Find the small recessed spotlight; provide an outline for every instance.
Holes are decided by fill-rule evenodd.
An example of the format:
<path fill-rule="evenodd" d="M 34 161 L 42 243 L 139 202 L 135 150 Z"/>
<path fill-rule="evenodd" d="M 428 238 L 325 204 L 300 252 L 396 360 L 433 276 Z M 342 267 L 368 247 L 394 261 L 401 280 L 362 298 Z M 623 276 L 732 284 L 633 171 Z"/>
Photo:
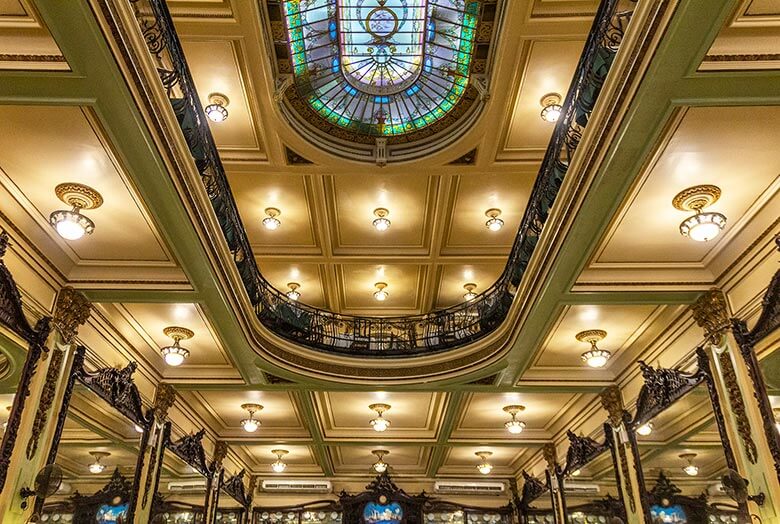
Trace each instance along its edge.
<path fill-rule="evenodd" d="M 278 229 L 281 225 L 281 221 L 277 218 L 281 213 L 279 209 L 271 207 L 264 209 L 266 216 L 262 221 L 263 226 L 267 229 L 271 231 Z"/>
<path fill-rule="evenodd" d="M 389 296 L 389 293 L 384 289 L 388 287 L 388 284 L 384 282 L 377 282 L 375 285 L 376 290 L 373 295 L 376 300 L 382 302 L 386 300 Z"/>
<path fill-rule="evenodd" d="M 385 231 L 390 228 L 391 223 L 387 216 L 389 215 L 389 211 L 385 208 L 376 208 L 373 213 L 376 218 L 374 219 L 372 223 L 376 230 L 381 232 Z"/>
<path fill-rule="evenodd" d="M 287 297 L 292 300 L 298 300 L 302 294 L 297 290 L 300 289 L 300 284 L 295 282 L 291 282 L 287 284 L 289 290 L 286 294 Z"/>
<path fill-rule="evenodd" d="M 95 226 L 93 221 L 80 212 L 85 209 L 95 209 L 103 205 L 103 198 L 97 191 L 86 185 L 75 183 L 65 183 L 55 186 L 55 193 L 61 201 L 71 206 L 71 210 L 56 210 L 50 214 L 49 221 L 61 237 L 67 240 L 77 240 L 94 232 Z"/>
<path fill-rule="evenodd" d="M 679 227 L 681 235 L 699 242 L 704 242 L 714 239 L 725 227 L 727 219 L 723 214 L 715 212 L 701 212 L 707 207 L 715 203 L 721 196 L 721 191 L 719 187 L 712 185 L 700 185 L 685 189 L 674 197 L 672 203 L 675 208 L 682 211 L 692 211 L 696 213 L 682 222 Z"/>
<path fill-rule="evenodd" d="M 225 107 L 229 104 L 229 100 L 225 95 L 218 93 L 211 93 L 208 98 L 209 104 L 204 109 L 204 111 L 207 116 L 212 122 L 219 123 L 225 121 L 228 117 L 228 111 Z"/>
<path fill-rule="evenodd" d="M 543 108 L 540 115 L 543 121 L 550 123 L 555 123 L 560 118 L 562 111 L 562 105 L 561 107 L 562 98 L 560 94 L 556 93 L 550 93 L 541 98 L 540 102 Z"/>
<path fill-rule="evenodd" d="M 486 211 L 485 216 L 489 217 L 485 224 L 488 229 L 492 231 L 499 231 L 503 227 L 504 223 L 503 219 L 498 218 L 501 214 L 501 210 L 496 208 L 491 208 Z"/>

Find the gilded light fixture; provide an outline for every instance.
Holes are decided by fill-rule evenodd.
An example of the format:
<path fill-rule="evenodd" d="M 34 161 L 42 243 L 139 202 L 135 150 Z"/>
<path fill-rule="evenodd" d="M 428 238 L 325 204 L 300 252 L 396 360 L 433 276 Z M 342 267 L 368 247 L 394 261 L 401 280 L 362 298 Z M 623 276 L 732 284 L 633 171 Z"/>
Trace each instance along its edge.
<path fill-rule="evenodd" d="M 715 212 L 702 212 L 702 210 L 714 204 L 721 196 L 721 191 L 719 187 L 712 185 L 698 185 L 686 189 L 677 194 L 672 201 L 674 208 L 683 211 L 692 211 L 696 213 L 682 222 L 679 227 L 680 233 L 684 236 L 696 241 L 703 242 L 711 240 L 717 236 L 725 227 L 727 219 L 723 214 Z"/>
<path fill-rule="evenodd" d="M 550 93 L 543 96 L 540 103 L 543 108 L 540 114 L 543 121 L 550 123 L 555 123 L 559 119 L 562 112 L 562 105 L 561 107 L 562 98 L 560 94 L 556 93 Z"/>
<path fill-rule="evenodd" d="M 477 293 L 474 292 L 477 286 L 475 283 L 466 283 L 463 287 L 467 292 L 462 296 L 466 301 L 470 301 L 475 299 L 477 297 Z"/>
<path fill-rule="evenodd" d="M 377 416 L 369 421 L 370 425 L 375 431 L 379 432 L 383 432 L 388 429 L 390 425 L 390 421 L 384 418 L 382 415 L 392 407 L 388 404 L 380 403 L 375 403 L 368 406 L 370 410 L 377 412 Z"/>
<path fill-rule="evenodd" d="M 208 98 L 209 104 L 204 109 L 204 111 L 207 116 L 212 122 L 219 123 L 225 121 L 228 117 L 228 111 L 225 107 L 229 105 L 229 100 L 227 96 L 219 93 L 211 93 Z"/>
<path fill-rule="evenodd" d="M 281 226 L 281 222 L 277 217 L 281 215 L 281 211 L 277 208 L 269 207 L 264 210 L 266 217 L 262 221 L 263 226 L 268 230 L 273 231 L 277 229 Z"/>
<path fill-rule="evenodd" d="M 525 410 L 525 406 L 519 405 L 508 405 L 503 408 L 503 411 L 511 415 L 511 419 L 504 424 L 509 433 L 514 434 L 522 433 L 526 426 L 524 421 L 517 420 L 517 414 Z"/>
<path fill-rule="evenodd" d="M 503 227 L 504 223 L 503 219 L 498 218 L 502 213 L 500 209 L 496 208 L 491 208 L 486 211 L 485 216 L 489 217 L 485 224 L 488 229 L 492 231 L 499 231 Z"/>
<path fill-rule="evenodd" d="M 648 422 L 636 428 L 636 433 L 641 436 L 647 436 L 651 434 L 653 430 L 654 426 L 652 422 Z"/>
<path fill-rule="evenodd" d="M 90 451 L 89 454 L 92 455 L 95 460 L 96 461 L 88 466 L 90 472 L 94 474 L 98 474 L 104 471 L 105 465 L 101 463 L 101 459 L 108 457 L 111 454 L 107 452 L 95 451 Z"/>
<path fill-rule="evenodd" d="M 488 459 L 493 453 L 489 451 L 479 451 L 474 454 L 481 459 L 481 463 L 476 466 L 477 470 L 483 475 L 487 475 L 491 472 L 493 467 L 488 461 Z"/>
<path fill-rule="evenodd" d="M 174 340 L 173 345 L 159 349 L 167 365 L 174 366 L 180 366 L 190 354 L 189 350 L 180 346 L 180 341 L 189 339 L 194 336 L 194 332 L 186 328 L 175 326 L 164 327 L 163 333 Z"/>
<path fill-rule="evenodd" d="M 49 221 L 61 237 L 67 240 L 77 240 L 94 232 L 95 226 L 93 221 L 81 213 L 81 210 L 99 208 L 103 203 L 103 198 L 97 191 L 90 187 L 79 183 L 63 183 L 55 186 L 55 194 L 64 203 L 71 206 L 71 210 L 56 210 L 50 214 Z"/>
<path fill-rule="evenodd" d="M 577 333 L 574 338 L 581 342 L 591 343 L 590 349 L 581 355 L 582 360 L 589 366 L 593 368 L 599 368 L 604 367 L 611 356 L 611 352 L 597 348 L 597 343 L 605 338 L 607 334 L 607 331 L 595 329 L 597 330 L 588 330 Z"/>
<path fill-rule="evenodd" d="M 292 300 L 298 300 L 302 294 L 297 290 L 300 289 L 300 284 L 296 282 L 289 282 L 286 286 L 290 289 L 285 295 Z"/>
<path fill-rule="evenodd" d="M 251 403 L 246 403 L 241 405 L 241 409 L 248 411 L 249 417 L 245 419 L 241 420 L 240 424 L 245 431 L 251 433 L 255 432 L 259 427 L 261 425 L 260 421 L 254 418 L 254 414 L 259 411 L 263 409 L 262 405 Z"/>
<path fill-rule="evenodd" d="M 290 453 L 286 450 L 282 449 L 276 449 L 271 451 L 272 454 L 276 455 L 277 459 L 271 465 L 272 470 L 277 473 L 281 473 L 284 472 L 287 466 L 282 460 L 282 457 Z"/>
<path fill-rule="evenodd" d="M 378 208 L 373 211 L 375 218 L 372 223 L 376 230 L 382 232 L 388 230 L 392 222 L 386 217 L 389 215 L 389 211 L 385 208 Z"/>
<path fill-rule="evenodd" d="M 387 450 L 381 449 L 372 450 L 372 454 L 376 456 L 378 460 L 372 466 L 373 470 L 377 473 L 383 473 L 387 471 L 388 465 L 387 463 L 383 461 L 383 457 L 391 453 Z"/>
<path fill-rule="evenodd" d="M 373 295 L 376 300 L 382 302 L 388 298 L 389 294 L 385 289 L 389 285 L 384 282 L 378 282 L 374 284 L 377 291 L 375 291 Z"/>
<path fill-rule="evenodd" d="M 697 455 L 694 453 L 686 453 L 678 456 L 688 463 L 682 468 L 685 473 L 690 476 L 698 476 L 699 468 L 693 464 L 693 461 Z"/>

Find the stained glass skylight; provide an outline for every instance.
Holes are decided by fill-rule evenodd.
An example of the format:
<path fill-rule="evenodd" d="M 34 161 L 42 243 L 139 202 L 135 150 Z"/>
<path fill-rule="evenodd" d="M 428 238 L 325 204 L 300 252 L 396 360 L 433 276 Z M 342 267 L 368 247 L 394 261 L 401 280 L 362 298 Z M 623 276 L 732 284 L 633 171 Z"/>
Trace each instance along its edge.
<path fill-rule="evenodd" d="M 298 97 L 320 118 L 331 124 L 360 135 L 395 137 L 421 130 L 443 118 L 455 108 L 464 96 L 468 85 L 480 5 L 479 0 L 287 0 L 282 2 L 290 46 L 290 59 Z"/>

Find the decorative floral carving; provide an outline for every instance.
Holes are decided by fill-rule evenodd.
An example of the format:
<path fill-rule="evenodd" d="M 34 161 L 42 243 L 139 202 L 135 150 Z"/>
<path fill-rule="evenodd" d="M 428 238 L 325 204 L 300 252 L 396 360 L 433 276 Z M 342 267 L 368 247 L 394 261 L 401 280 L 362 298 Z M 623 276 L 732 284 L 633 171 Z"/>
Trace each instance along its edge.
<path fill-rule="evenodd" d="M 167 448 L 198 472 L 205 476 L 209 476 L 209 470 L 206 460 L 205 451 L 202 442 L 205 433 L 205 429 L 201 429 L 197 433 L 186 435 L 175 442 L 168 443 Z"/>
<path fill-rule="evenodd" d="M 717 288 L 713 288 L 700 296 L 695 303 L 690 306 L 694 318 L 698 325 L 704 329 L 707 341 L 715 345 L 720 345 L 721 339 L 723 335 L 729 328 L 729 319 L 727 302 L 723 293 Z"/>
<path fill-rule="evenodd" d="M 223 490 L 241 505 L 246 508 L 249 504 L 249 500 L 247 496 L 243 479 L 246 473 L 243 468 L 239 473 L 227 479 L 223 484 Z"/>
<path fill-rule="evenodd" d="M 85 296 L 71 287 L 67 286 L 61 289 L 57 296 L 54 313 L 54 323 L 55 327 L 59 332 L 63 341 L 67 344 L 72 343 L 78 332 L 78 328 L 86 322 L 90 315 L 92 306 Z"/>
<path fill-rule="evenodd" d="M 82 368 L 79 372 L 79 378 L 86 386 L 136 424 L 146 425 L 140 394 L 132 378 L 133 373 L 137 368 L 137 362 L 131 362 L 123 369 L 111 368 L 103 368 L 91 373 Z"/>
<path fill-rule="evenodd" d="M 522 490 L 522 496 L 519 503 L 522 510 L 527 510 L 532 502 L 547 491 L 548 491 L 548 486 L 547 486 L 537 478 L 530 475 L 524 470 L 521 473 L 524 480 L 524 484 Z"/>
<path fill-rule="evenodd" d="M 229 448 L 227 442 L 221 440 L 216 442 L 213 456 L 211 469 L 214 471 L 221 467 L 223 462 L 227 455 Z"/>
<path fill-rule="evenodd" d="M 637 403 L 636 414 L 633 422 L 635 426 L 649 420 L 701 383 L 704 378 L 703 374 L 699 372 L 689 374 L 678 370 L 661 368 L 655 369 L 642 361 L 638 361 L 644 379 L 644 383 L 640 391 Z"/>
<path fill-rule="evenodd" d="M 161 424 L 167 417 L 168 411 L 175 402 L 176 400 L 176 392 L 174 387 L 170 384 L 162 382 L 158 385 L 156 390 L 154 404 L 154 410 L 155 416 Z"/>
<path fill-rule="evenodd" d="M 547 443 L 542 447 L 542 452 L 544 459 L 547 464 L 548 470 L 555 472 L 557 465 L 557 455 L 556 448 L 554 443 Z"/>
<path fill-rule="evenodd" d="M 612 385 L 601 391 L 600 396 L 600 400 L 603 408 L 608 412 L 611 425 L 616 428 L 622 424 L 624 407 L 620 390 L 618 386 Z"/>
<path fill-rule="evenodd" d="M 27 459 L 32 459 L 37 450 L 40 437 L 45 427 L 55 396 L 57 383 L 61 372 L 63 360 L 65 355 L 64 351 L 57 349 L 53 349 L 52 354 L 43 388 L 33 424 L 31 435 L 27 445 L 26 453 Z"/>
<path fill-rule="evenodd" d="M 757 461 L 757 448 L 755 443 L 752 438 L 750 422 L 747 417 L 745 404 L 738 384 L 736 374 L 731 359 L 731 355 L 729 351 L 724 351 L 719 356 L 719 360 L 722 374 L 731 408 L 735 418 L 737 426 L 737 431 L 742 441 L 746 456 L 751 463 L 755 464 Z"/>
<path fill-rule="evenodd" d="M 578 436 L 571 431 L 567 431 L 567 436 L 570 443 L 567 453 L 565 468 L 562 473 L 567 474 L 581 468 L 603 452 L 609 449 L 610 445 L 608 440 L 601 444 L 589 437 L 585 436 Z"/>
<path fill-rule="evenodd" d="M 629 506 L 632 513 L 636 513 L 636 503 L 634 497 L 633 485 L 630 477 L 630 473 L 627 456 L 627 451 L 625 448 L 620 452 L 618 453 L 619 457 L 620 467 L 627 498 L 628 498 Z"/>
<path fill-rule="evenodd" d="M 21 297 L 14 280 L 3 259 L 9 245 L 9 236 L 4 230 L 0 232 L 0 323 L 1 323 L 20 336 L 29 343 L 36 339 L 36 331 L 29 323 L 24 315 Z"/>

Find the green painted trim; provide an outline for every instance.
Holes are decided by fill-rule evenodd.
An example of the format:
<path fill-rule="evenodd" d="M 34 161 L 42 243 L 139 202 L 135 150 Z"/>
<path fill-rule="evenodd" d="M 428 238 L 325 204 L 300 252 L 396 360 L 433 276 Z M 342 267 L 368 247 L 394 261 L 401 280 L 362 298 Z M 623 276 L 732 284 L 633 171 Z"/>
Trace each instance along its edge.
<path fill-rule="evenodd" d="M 0 350 L 8 359 L 10 370 L 10 374 L 6 375 L 0 382 L 0 394 L 15 394 L 21 379 L 21 374 L 27 355 L 27 350 L 12 339 L 0 332 Z"/>
<path fill-rule="evenodd" d="M 311 395 L 305 392 L 300 391 L 293 393 L 297 405 L 299 406 L 305 427 L 309 430 L 311 437 L 311 446 L 314 452 L 314 457 L 315 463 L 320 465 L 325 476 L 331 478 L 334 474 L 334 470 L 332 462 L 326 448 L 327 444 L 319 427 L 312 402 Z"/>

